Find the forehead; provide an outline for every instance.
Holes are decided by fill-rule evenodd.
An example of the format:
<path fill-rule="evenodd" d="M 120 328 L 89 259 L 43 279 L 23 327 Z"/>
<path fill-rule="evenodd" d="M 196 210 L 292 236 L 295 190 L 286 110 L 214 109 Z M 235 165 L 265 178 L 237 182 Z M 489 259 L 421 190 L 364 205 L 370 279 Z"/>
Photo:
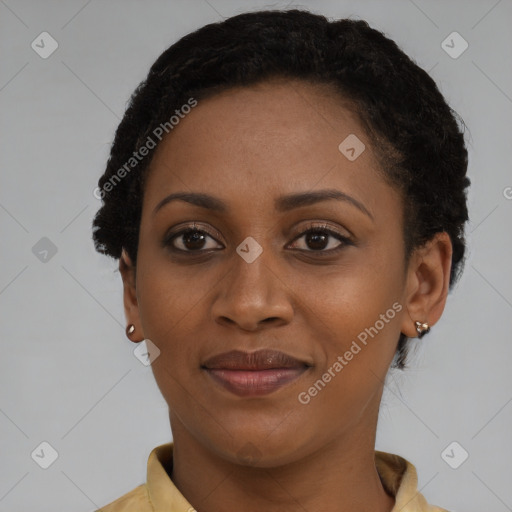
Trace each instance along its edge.
<path fill-rule="evenodd" d="M 335 187 L 354 196 L 364 197 L 370 211 L 375 208 L 375 200 L 388 188 L 377 172 L 377 159 L 359 120 L 346 101 L 330 87 L 296 81 L 275 80 L 248 87 L 230 89 L 201 101 L 163 138 L 152 160 L 146 186 L 144 203 L 153 208 L 164 195 L 177 191 L 204 191 L 222 198 L 236 206 L 247 206 L 247 198 L 253 198 L 258 205 L 282 194 Z"/>

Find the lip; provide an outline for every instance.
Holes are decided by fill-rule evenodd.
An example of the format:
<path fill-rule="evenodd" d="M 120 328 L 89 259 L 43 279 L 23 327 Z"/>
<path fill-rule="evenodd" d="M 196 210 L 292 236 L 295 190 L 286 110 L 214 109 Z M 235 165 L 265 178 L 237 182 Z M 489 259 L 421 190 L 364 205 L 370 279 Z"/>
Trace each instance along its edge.
<path fill-rule="evenodd" d="M 297 359 L 282 352 L 271 350 L 261 350 L 251 353 L 235 350 L 211 357 L 203 363 L 202 367 L 212 379 L 229 391 L 239 396 L 260 396 L 268 394 L 277 390 L 300 377 L 311 365 L 304 361 Z"/>

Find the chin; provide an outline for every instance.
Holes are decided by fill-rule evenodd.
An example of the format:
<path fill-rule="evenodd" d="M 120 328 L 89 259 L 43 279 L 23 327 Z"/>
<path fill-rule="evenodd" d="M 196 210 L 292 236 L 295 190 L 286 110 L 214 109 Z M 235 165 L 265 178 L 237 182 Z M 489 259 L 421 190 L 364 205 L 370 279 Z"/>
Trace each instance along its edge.
<path fill-rule="evenodd" d="M 214 450 L 224 458 L 230 462 L 244 466 L 256 468 L 269 468 L 283 466 L 294 462 L 304 454 L 302 446 L 309 444 L 305 440 L 299 439 L 296 432 L 284 431 L 278 433 L 266 431 L 262 432 L 250 434 L 246 431 L 239 434 L 235 434 L 228 445 L 224 446 L 214 443 Z"/>

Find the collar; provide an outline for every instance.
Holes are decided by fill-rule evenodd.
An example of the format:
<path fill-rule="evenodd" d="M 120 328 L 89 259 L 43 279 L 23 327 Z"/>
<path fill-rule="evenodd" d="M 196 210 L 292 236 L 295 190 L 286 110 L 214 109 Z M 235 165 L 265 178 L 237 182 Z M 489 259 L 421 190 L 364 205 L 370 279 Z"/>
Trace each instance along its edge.
<path fill-rule="evenodd" d="M 376 467 L 384 487 L 388 493 L 395 497 L 395 505 L 391 512 L 427 512 L 442 511 L 442 509 L 430 507 L 423 496 L 417 489 L 418 482 L 416 469 L 410 462 L 400 456 L 393 454 L 375 450 L 375 457 Z M 150 502 L 155 512 L 166 512 L 170 510 L 178 512 L 189 512 L 193 509 L 171 480 L 165 469 L 172 467 L 173 442 L 157 446 L 150 453 L 147 465 L 147 481 L 146 485 Z"/>

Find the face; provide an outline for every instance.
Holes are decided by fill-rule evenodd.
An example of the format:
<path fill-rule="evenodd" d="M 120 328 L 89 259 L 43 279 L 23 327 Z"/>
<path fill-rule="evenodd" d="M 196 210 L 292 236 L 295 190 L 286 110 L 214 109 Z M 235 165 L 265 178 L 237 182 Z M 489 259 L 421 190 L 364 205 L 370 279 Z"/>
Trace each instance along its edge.
<path fill-rule="evenodd" d="M 225 460 L 240 461 L 246 451 L 252 452 L 251 463 L 262 467 L 286 463 L 356 432 L 374 429 L 384 380 L 405 323 L 412 323 L 404 306 L 409 295 L 404 257 L 402 206 L 400 194 L 380 177 L 376 156 L 357 118 L 332 91 L 302 82 L 273 82 L 232 90 L 202 101 L 163 140 L 154 155 L 144 193 L 136 276 L 136 298 L 127 311 L 141 332 L 161 350 L 152 365 L 156 381 L 169 406 L 173 432 L 180 429 Z M 210 201 L 165 200 L 175 193 L 211 195 Z M 351 135 L 349 147 L 338 145 Z"/>

